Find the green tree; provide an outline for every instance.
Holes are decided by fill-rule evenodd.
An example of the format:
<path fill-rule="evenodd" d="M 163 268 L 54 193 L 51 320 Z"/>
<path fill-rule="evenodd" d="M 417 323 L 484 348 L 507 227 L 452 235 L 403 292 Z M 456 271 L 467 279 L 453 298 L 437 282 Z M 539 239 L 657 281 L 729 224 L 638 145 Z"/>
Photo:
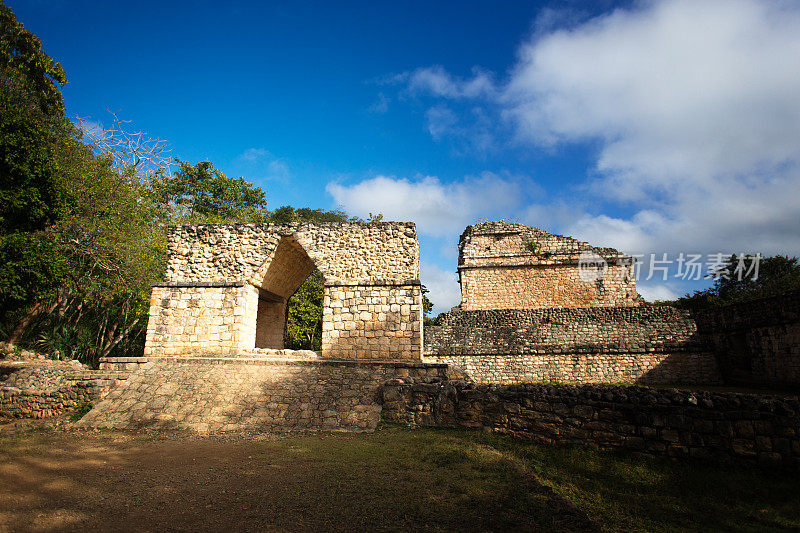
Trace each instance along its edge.
<path fill-rule="evenodd" d="M 753 264 L 754 256 L 738 257 L 732 254 L 723 268 L 727 275 L 718 277 L 710 288 L 687 295 L 671 303 L 681 308 L 697 310 L 773 296 L 779 295 L 792 290 L 800 290 L 800 265 L 797 258 L 780 255 L 762 258 L 758 262 L 758 275 L 754 280 L 754 271 L 741 273 L 736 270 L 744 267 L 749 270 Z"/>
<path fill-rule="evenodd" d="M 60 309 L 75 313 L 78 320 L 85 316 L 97 330 L 94 355 L 100 357 L 107 355 L 137 327 L 140 333 L 145 325 L 151 283 L 158 279 L 164 270 L 166 241 L 163 227 L 153 223 L 160 217 L 160 206 L 147 201 L 149 196 L 143 186 L 114 170 L 108 160 L 97 158 L 86 145 L 76 140 L 65 145 L 60 155 L 62 173 L 72 186 L 66 213 L 51 229 L 70 262 L 72 282 L 61 294 Z"/>
<path fill-rule="evenodd" d="M 48 310 L 45 301 L 53 297 L 66 277 L 67 264 L 56 243 L 45 230 L 63 215 L 66 204 L 67 188 L 60 174 L 57 158 L 61 145 L 76 132 L 64 115 L 64 102 L 59 88 L 67 82 L 63 68 L 43 51 L 40 40 L 20 23 L 8 6 L 0 0 L 0 257 L 3 261 L 0 272 L 0 318 L 5 318 L 14 310 L 25 308 L 16 326 L 10 330 L 9 340 L 14 342 L 36 317 Z"/>
<path fill-rule="evenodd" d="M 180 168 L 170 177 L 160 176 L 153 181 L 152 187 L 156 200 L 172 208 L 174 219 L 187 222 L 262 222 L 267 218 L 265 192 L 242 178 L 230 178 L 215 168 L 210 161 L 202 161 L 193 165 L 175 158 Z"/>
<path fill-rule="evenodd" d="M 430 314 L 434 306 L 434 305 L 429 299 L 427 295 L 430 292 L 425 285 L 421 285 L 422 298 L 423 310 L 423 322 L 425 326 L 433 325 L 435 319 L 431 317 L 430 318 Z"/>
<path fill-rule="evenodd" d="M 301 208 L 297 209 L 291 206 L 286 205 L 280 207 L 269 213 L 266 221 L 271 223 L 280 224 L 311 222 L 317 223 L 328 222 L 352 222 L 361 221 L 356 217 L 350 217 L 343 211 L 339 209 L 329 211 L 321 209 Z"/>
<path fill-rule="evenodd" d="M 59 89 L 67 81 L 63 68 L 43 51 L 40 40 L 19 23 L 10 8 L 0 1 L 0 232 L 9 233 L 43 229 L 49 223 L 58 218 L 65 189 L 58 176 L 54 159 L 59 144 L 72 130 L 70 123 L 64 116 L 64 101 Z"/>
<path fill-rule="evenodd" d="M 37 106 L 44 115 L 63 116 L 65 109 L 63 97 L 59 88 L 67 83 L 65 71 L 60 64 L 44 53 L 40 39 L 35 35 L 24 28 L 7 5 L 0 0 L 0 79 L 3 89 L 13 88 L 17 92 L 23 92 L 27 94 L 24 104 Z"/>
<path fill-rule="evenodd" d="M 321 350 L 322 321 L 322 310 L 324 286 L 324 278 L 318 270 L 311 274 L 290 299 L 287 304 L 287 332 L 285 345 L 289 348 Z"/>

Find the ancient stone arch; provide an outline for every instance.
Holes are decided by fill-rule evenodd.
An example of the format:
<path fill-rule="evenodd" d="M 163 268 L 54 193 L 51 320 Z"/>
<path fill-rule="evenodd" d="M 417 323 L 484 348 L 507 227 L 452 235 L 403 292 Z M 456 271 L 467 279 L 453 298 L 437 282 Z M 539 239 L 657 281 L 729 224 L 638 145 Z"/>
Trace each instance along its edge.
<path fill-rule="evenodd" d="M 414 223 L 320 223 L 316 224 L 238 224 L 186 225 L 169 228 L 168 264 L 164 280 L 153 287 L 144 355 L 249 355 L 256 348 L 282 348 L 285 307 L 288 299 L 315 269 L 319 269 L 325 280 L 324 293 L 322 357 L 340 359 L 414 360 L 420 359 L 422 339 L 422 298 L 419 279 L 419 247 Z"/>

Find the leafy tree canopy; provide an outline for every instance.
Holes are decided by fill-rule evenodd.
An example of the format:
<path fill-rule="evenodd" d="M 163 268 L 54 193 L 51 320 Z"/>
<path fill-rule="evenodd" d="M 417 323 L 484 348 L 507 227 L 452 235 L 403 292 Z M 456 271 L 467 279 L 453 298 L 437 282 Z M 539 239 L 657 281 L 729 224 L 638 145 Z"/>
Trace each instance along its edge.
<path fill-rule="evenodd" d="M 15 233 L 6 236 L 0 240 L 0 301 L 0 313 L 4 313 L 31 302 L 51 298 L 59 287 L 69 279 L 69 264 L 57 246 L 50 240 L 38 234 L 22 233 Z"/>
<path fill-rule="evenodd" d="M 304 349 L 321 350 L 323 292 L 324 278 L 318 270 L 313 272 L 288 301 L 286 315 L 287 319 L 286 346 L 293 349 Z"/>
<path fill-rule="evenodd" d="M 343 211 L 339 209 L 328 211 L 321 209 L 301 208 L 295 209 L 294 207 L 286 205 L 278 208 L 270 213 L 266 221 L 278 224 L 285 224 L 299 222 L 350 222 L 361 221 L 356 217 L 350 217 Z"/>
<path fill-rule="evenodd" d="M 208 161 L 202 161 L 193 165 L 175 158 L 180 167 L 173 176 L 156 178 L 153 183 L 153 190 L 157 200 L 174 207 L 178 219 L 189 222 L 225 222 L 229 221 L 248 222 L 260 222 L 266 219 L 266 195 L 264 191 L 241 178 L 230 178 L 217 169 Z"/>
<path fill-rule="evenodd" d="M 736 269 L 743 263 L 749 268 L 755 258 L 751 256 L 738 257 L 734 254 L 728 261 L 725 270 L 729 275 L 717 278 L 711 288 L 685 296 L 674 302 L 669 302 L 681 308 L 696 310 L 708 308 L 783 294 L 788 291 L 800 289 L 800 265 L 797 257 L 778 255 L 771 257 L 761 258 L 758 264 L 758 276 L 753 280 L 753 274 L 739 276 Z"/>
<path fill-rule="evenodd" d="M 60 64 L 43 52 L 41 40 L 37 36 L 25 29 L 8 6 L 0 0 L 0 87 L 6 92 L 13 87 L 19 92 L 24 91 L 29 97 L 26 103 L 35 102 L 43 113 L 50 115 L 63 115 L 65 111 L 64 100 L 59 88 L 67 83 L 65 71 Z"/>
<path fill-rule="evenodd" d="M 19 23 L 11 10 L 0 0 L 0 233 L 40 230 L 58 217 L 63 206 L 64 186 L 58 176 L 55 159 L 59 144 L 64 139 L 77 134 L 64 115 L 64 103 L 59 87 L 67 82 L 63 68 L 42 50 L 41 41 Z"/>

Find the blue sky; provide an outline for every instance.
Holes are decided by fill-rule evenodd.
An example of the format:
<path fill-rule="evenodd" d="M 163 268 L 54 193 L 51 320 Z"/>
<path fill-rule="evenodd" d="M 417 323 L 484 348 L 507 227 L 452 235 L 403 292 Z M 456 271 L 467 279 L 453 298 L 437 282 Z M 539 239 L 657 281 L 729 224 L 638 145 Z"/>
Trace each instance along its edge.
<path fill-rule="evenodd" d="M 798 254 L 800 245 L 800 7 L 797 2 L 762 0 L 611 2 L 142 2 L 136 3 L 41 0 L 9 0 L 19 19 L 43 40 L 46 51 L 64 65 L 70 82 L 64 88 L 69 113 L 108 123 L 108 108 L 141 129 L 170 142 L 174 155 L 191 162 L 208 159 L 228 175 L 244 177 L 267 190 L 269 206 L 341 207 L 359 216 L 382 212 L 386 219 L 416 221 L 422 246 L 422 276 L 440 312 L 459 302 L 455 277 L 457 237 L 466 225 L 486 218 L 517 221 L 637 254 L 750 252 Z M 673 297 L 700 285 L 670 276 L 667 280 L 640 280 L 641 291 L 648 299 Z"/>

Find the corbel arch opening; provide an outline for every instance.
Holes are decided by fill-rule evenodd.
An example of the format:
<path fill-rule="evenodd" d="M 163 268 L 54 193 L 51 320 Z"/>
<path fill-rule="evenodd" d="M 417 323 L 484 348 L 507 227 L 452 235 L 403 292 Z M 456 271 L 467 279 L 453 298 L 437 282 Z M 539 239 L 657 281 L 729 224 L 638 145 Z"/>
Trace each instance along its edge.
<path fill-rule="evenodd" d="M 285 347 L 288 302 L 302 284 L 317 270 L 317 266 L 302 246 L 293 235 L 282 235 L 258 288 L 258 308 L 256 322 L 255 347 L 280 349 Z"/>

